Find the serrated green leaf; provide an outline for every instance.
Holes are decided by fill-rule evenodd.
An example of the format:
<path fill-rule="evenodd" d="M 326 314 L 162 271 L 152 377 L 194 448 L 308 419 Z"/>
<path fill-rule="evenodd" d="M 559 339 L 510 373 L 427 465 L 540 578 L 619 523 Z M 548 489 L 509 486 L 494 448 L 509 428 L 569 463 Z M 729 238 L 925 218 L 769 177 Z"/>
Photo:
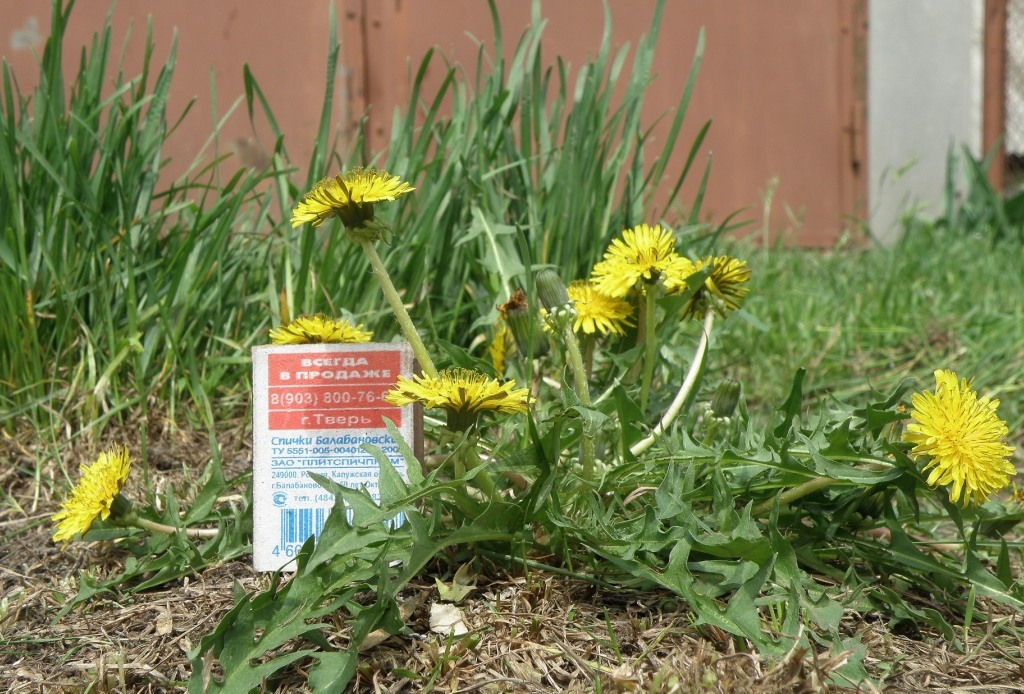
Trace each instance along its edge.
<path fill-rule="evenodd" d="M 774 429 L 774 434 L 777 439 L 784 439 L 788 434 L 794 420 L 800 415 L 803 399 L 802 383 L 806 374 L 805 369 L 801 368 L 795 372 L 789 395 L 780 410 L 782 414 L 782 422 Z"/>

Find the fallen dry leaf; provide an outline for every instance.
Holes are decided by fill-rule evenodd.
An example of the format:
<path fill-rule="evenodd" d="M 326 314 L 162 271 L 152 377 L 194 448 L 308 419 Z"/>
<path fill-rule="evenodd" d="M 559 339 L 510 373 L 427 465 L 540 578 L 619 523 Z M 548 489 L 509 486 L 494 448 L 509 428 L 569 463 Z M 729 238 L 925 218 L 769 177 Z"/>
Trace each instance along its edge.
<path fill-rule="evenodd" d="M 430 629 L 434 632 L 446 635 L 452 634 L 459 636 L 468 633 L 468 627 L 464 624 L 462 610 L 453 604 L 436 602 L 431 604 L 430 617 Z"/>

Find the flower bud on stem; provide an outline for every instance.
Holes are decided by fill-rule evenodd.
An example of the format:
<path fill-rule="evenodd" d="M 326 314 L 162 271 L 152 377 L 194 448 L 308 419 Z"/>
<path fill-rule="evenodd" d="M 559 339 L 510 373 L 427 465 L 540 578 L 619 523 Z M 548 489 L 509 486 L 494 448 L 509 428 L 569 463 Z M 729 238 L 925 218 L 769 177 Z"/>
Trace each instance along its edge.
<path fill-rule="evenodd" d="M 576 314 L 575 307 L 569 299 L 566 287 L 559 276 L 552 270 L 546 269 L 537 274 L 536 282 L 540 299 L 548 313 L 547 320 L 554 330 L 561 336 L 566 352 L 566 359 L 573 373 L 576 393 L 582 406 L 589 408 L 593 406 L 584 361 L 574 329 Z M 582 478 L 588 482 L 593 482 L 595 474 L 593 434 L 587 431 L 584 425 L 581 440 L 581 450 Z"/>

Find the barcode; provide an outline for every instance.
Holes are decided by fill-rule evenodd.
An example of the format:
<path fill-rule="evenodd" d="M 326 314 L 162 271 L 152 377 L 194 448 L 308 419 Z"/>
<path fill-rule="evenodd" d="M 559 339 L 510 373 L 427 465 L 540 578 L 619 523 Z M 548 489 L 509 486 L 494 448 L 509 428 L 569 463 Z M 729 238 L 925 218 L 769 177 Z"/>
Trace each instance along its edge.
<path fill-rule="evenodd" d="M 322 532 L 326 517 L 330 509 L 324 508 L 302 508 L 298 509 L 280 509 L 280 546 L 305 542 L 312 535 L 318 540 Z M 393 518 L 384 522 L 389 529 L 393 529 L 403 525 L 405 518 L 405 513 L 399 513 Z M 354 514 L 353 509 L 346 509 L 347 522 L 352 523 Z"/>
<path fill-rule="evenodd" d="M 298 509 L 280 509 L 280 545 L 286 545 L 305 542 L 312 534 L 317 539 L 321 534 L 328 509 L 322 508 L 302 508 Z"/>

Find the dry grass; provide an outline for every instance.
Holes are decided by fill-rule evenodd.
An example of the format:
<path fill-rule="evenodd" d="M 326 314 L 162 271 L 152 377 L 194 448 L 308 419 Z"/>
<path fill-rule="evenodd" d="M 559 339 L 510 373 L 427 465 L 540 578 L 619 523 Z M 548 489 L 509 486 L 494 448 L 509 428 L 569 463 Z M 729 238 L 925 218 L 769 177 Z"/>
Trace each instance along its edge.
<path fill-rule="evenodd" d="M 766 659 L 718 629 L 693 625 L 685 605 L 669 593 L 602 590 L 588 583 L 535 572 L 522 577 L 497 574 L 483 580 L 460 606 L 470 634 L 454 639 L 430 631 L 429 612 L 438 595 L 432 581 L 410 585 L 402 596 L 409 633 L 365 645 L 354 690 L 370 692 L 410 692 L 430 690 L 453 692 L 832 692 L 827 679 L 850 655 L 794 651 L 781 661 Z M 249 592 L 267 587 L 268 576 L 255 574 L 245 560 L 225 563 L 161 589 L 134 594 L 103 594 L 55 623 L 59 609 L 77 590 L 79 573 L 86 569 L 101 577 L 120 571 L 127 555 L 112 543 L 75 543 L 63 551 L 50 541 L 47 517 L 57 506 L 45 491 L 61 486 L 22 475 L 31 451 L 9 437 L 2 442 L 8 465 L 0 474 L 7 496 L 0 522 L 0 692 L 182 692 L 192 671 L 187 654 L 233 605 L 232 588 L 236 582 Z M 859 634 L 867 649 L 864 661 L 873 679 L 860 684 L 859 691 L 920 691 L 981 692 L 1024 691 L 1020 644 L 1007 644 L 1007 629 L 975 633 L 961 653 L 932 633 L 892 634 L 880 620 L 868 621 L 851 612 L 842 625 L 847 635 Z M 156 484 L 184 488 L 183 470 L 201 470 L 209 453 L 200 436 L 155 432 L 151 473 Z M 227 472 L 240 472 L 250 459 L 240 426 L 222 441 Z M 301 661 L 284 679 L 267 683 L 268 691 L 306 691 Z M 347 647 L 347 630 L 341 618 L 327 640 L 341 649 Z M 79 455 L 88 457 L 84 448 L 69 447 L 64 460 L 73 470 Z M 43 473 L 55 477 L 58 467 L 54 462 Z"/>

